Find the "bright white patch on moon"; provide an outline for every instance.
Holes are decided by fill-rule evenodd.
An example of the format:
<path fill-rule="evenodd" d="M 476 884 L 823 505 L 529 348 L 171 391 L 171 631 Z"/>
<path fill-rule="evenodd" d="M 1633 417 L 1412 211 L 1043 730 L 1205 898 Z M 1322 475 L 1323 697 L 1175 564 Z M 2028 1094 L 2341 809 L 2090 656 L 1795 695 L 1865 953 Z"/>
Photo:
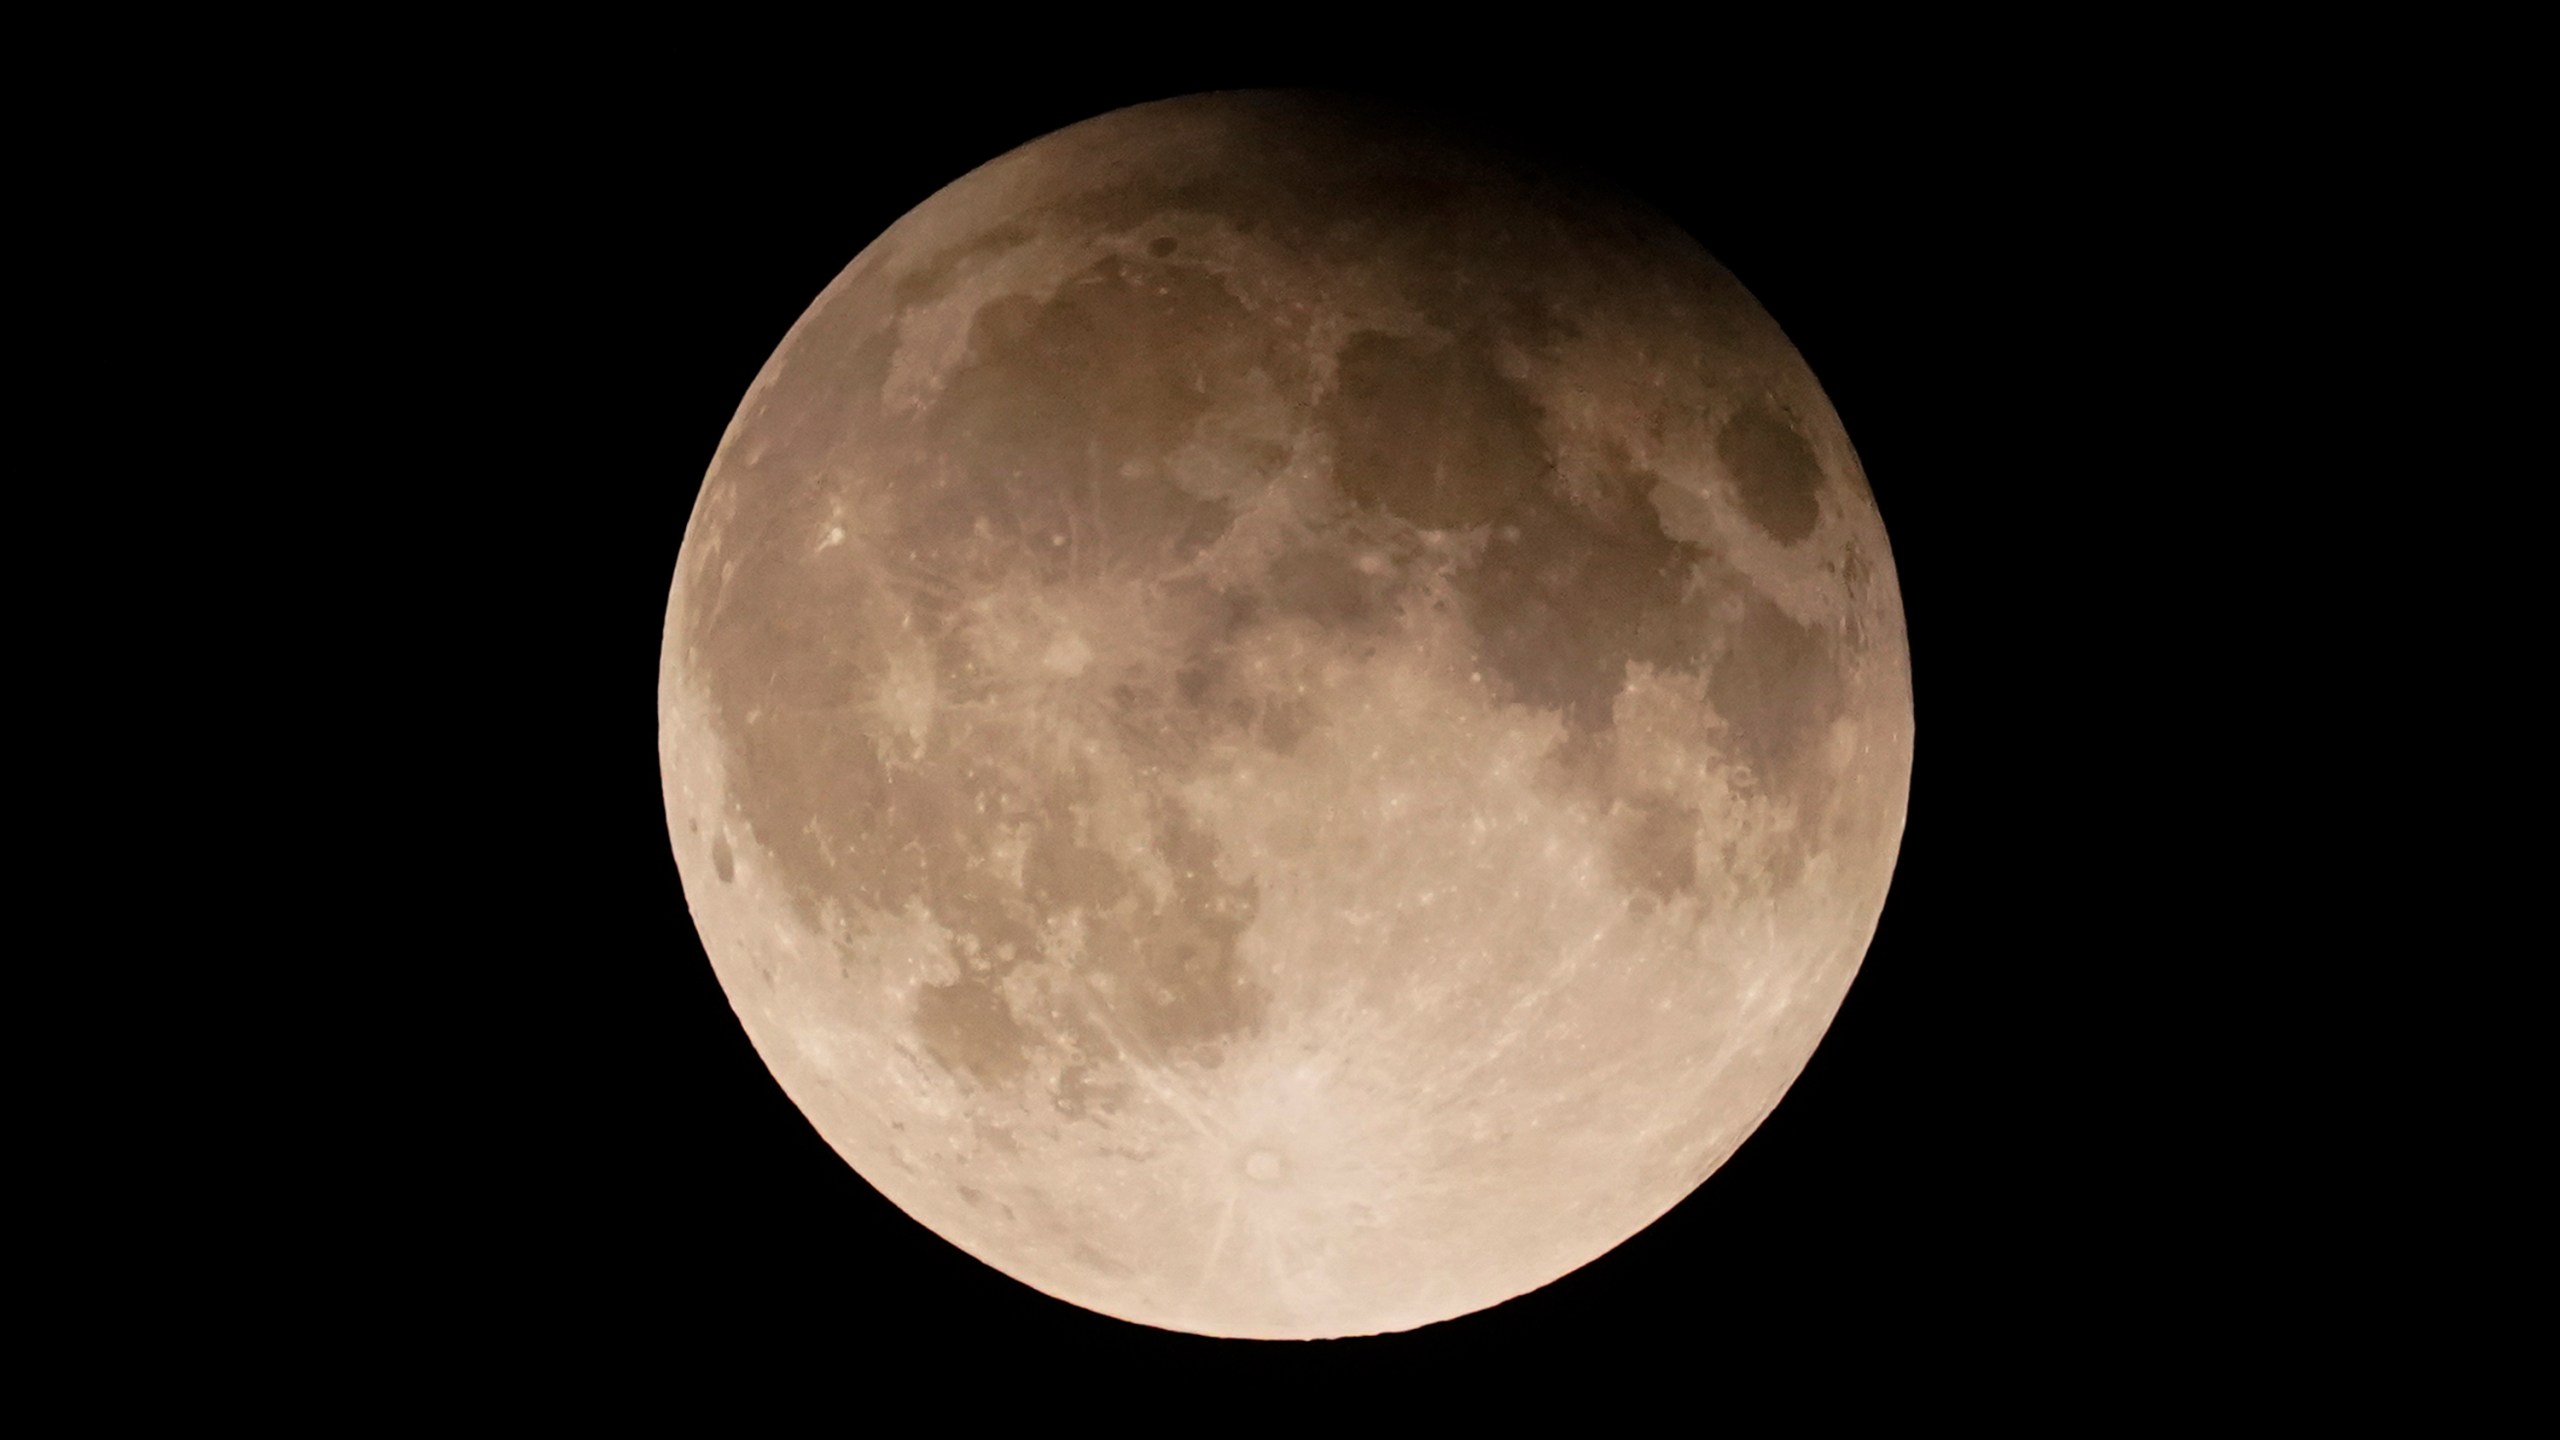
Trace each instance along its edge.
<path fill-rule="evenodd" d="M 810 308 L 754 383 L 703 485 L 671 590 L 660 681 L 662 775 L 681 875 L 706 948 L 748 1035 L 795 1103 L 865 1179 L 942 1237 L 1042 1291 L 1117 1317 L 1212 1335 L 1308 1338 L 1407 1329 L 1518 1296 L 1608 1251 L 1694 1189 L 1776 1104 L 1834 1015 L 1876 925 L 1903 825 L 1912 732 L 1907 650 L 1887 537 L 1836 414 L 1774 322 L 1692 239 L 1657 218 L 1392 118 L 1309 98 L 1256 93 L 1143 105 L 1048 136 L 953 183 L 868 247 Z"/>

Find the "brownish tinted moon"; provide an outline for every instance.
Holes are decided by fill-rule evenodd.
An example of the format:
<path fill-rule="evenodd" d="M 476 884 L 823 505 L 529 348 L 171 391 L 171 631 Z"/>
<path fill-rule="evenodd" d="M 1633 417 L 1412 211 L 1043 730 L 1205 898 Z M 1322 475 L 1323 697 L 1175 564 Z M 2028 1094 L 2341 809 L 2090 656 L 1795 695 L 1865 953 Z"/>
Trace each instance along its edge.
<path fill-rule="evenodd" d="M 953 1244 L 1046 1293 L 1130 1321 L 1223 1336 L 1330 1337 L 1417 1327 L 1521 1295 L 1604 1253 L 1688 1195 L 1772 1109 L 1827 1027 L 1875 929 L 1903 825 L 1912 736 L 1907 649 L 1887 535 L 1841 425 L 1811 373 L 1763 309 L 1687 235 L 1658 218 L 1396 119 L 1325 99 L 1263 94 L 1190 98 L 1121 111 L 1039 140 L 953 183 L 880 236 L 811 306 L 758 377 L 718 450 L 686 534 L 669 603 L 660 680 L 663 785 L 681 875 L 707 951 L 752 1043 L 816 1128 L 873 1186 Z"/>

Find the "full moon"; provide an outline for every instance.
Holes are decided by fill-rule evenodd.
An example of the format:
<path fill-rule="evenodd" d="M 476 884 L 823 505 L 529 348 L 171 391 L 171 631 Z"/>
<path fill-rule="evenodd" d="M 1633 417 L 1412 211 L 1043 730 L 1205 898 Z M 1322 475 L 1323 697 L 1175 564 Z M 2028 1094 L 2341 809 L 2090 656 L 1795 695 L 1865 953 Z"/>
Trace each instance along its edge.
<path fill-rule="evenodd" d="M 862 250 L 781 341 L 723 436 L 685 533 L 666 612 L 658 696 L 663 789 L 678 868 L 703 943 L 747 1036 L 790 1098 L 859 1175 L 931 1231 L 1025 1284 L 1107 1316 L 1212 1336 L 1312 1339 L 1406 1330 L 1518 1297 L 1604 1254 L 1689 1195 L 1773 1109 L 1828 1027 L 1875 931 L 1904 825 L 1913 728 L 1906 630 L 1883 522 L 1837 414 L 1773 318 L 1683 230 L 1629 200 L 1414 119 L 1338 98 L 1243 92 L 1139 105 L 1046 136 L 951 183 Z"/>

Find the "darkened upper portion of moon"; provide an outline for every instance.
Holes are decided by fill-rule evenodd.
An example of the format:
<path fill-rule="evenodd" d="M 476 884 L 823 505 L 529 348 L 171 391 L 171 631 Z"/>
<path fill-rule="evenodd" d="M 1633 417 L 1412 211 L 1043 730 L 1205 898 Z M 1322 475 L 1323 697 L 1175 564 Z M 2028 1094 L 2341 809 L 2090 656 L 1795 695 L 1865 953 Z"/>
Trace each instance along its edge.
<path fill-rule="evenodd" d="M 956 935 L 966 973 L 923 1000 L 916 1024 L 951 1068 L 996 1083 L 1026 1048 L 998 994 L 1010 964 L 1071 910 L 1115 927 L 1136 1039 L 1163 1053 L 1198 1053 L 1258 1013 L 1235 950 L 1257 900 L 1174 803 L 1172 779 L 1239 744 L 1287 754 L 1322 708 L 1244 664 L 1248 638 L 1297 626 L 1352 647 L 1436 608 L 1462 630 L 1493 701 L 1553 712 L 1563 731 L 1555 781 L 1613 815 L 1623 884 L 1665 898 L 1696 889 L 1695 817 L 1615 765 L 1612 715 L 1635 666 L 1700 678 L 1740 782 L 1799 807 L 1798 861 L 1828 837 L 1836 775 L 1818 756 L 1849 701 L 1869 566 L 1850 544 L 1824 564 L 1837 605 L 1787 604 L 1712 536 L 1738 515 L 1767 556 L 1809 545 L 1828 516 L 1871 504 L 1810 376 L 1765 314 L 1690 238 L 1654 215 L 1398 117 L 1303 97 L 1258 94 L 1169 103 L 1060 133 L 959 182 L 882 239 L 814 306 L 768 368 L 721 454 L 689 547 L 678 643 L 723 735 L 740 816 L 814 926 L 919 907 Z M 1103 833 L 1102 813 L 1176 864 L 1148 873 Z M 1667 477 L 1665 455 L 1696 455 L 1715 483 Z M 992 837 L 1014 837 L 1018 864 L 983 864 Z M 1131 799 L 1128 765 L 1156 778 Z"/>

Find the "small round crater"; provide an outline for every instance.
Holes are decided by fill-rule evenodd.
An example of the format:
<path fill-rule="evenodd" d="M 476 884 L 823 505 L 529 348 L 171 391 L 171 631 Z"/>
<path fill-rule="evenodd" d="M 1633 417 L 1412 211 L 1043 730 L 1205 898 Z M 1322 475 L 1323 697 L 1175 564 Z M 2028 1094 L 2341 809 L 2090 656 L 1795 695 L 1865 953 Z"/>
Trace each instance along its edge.
<path fill-rule="evenodd" d="M 1248 1155 L 1244 1163 L 1244 1171 L 1250 1179 L 1266 1183 L 1276 1181 L 1282 1173 L 1282 1161 L 1276 1153 L 1266 1150 L 1256 1150 Z"/>

